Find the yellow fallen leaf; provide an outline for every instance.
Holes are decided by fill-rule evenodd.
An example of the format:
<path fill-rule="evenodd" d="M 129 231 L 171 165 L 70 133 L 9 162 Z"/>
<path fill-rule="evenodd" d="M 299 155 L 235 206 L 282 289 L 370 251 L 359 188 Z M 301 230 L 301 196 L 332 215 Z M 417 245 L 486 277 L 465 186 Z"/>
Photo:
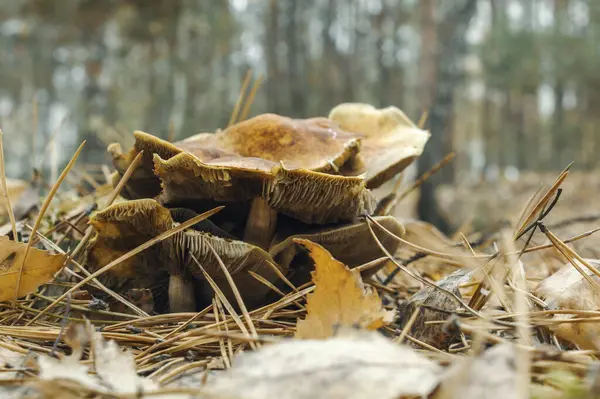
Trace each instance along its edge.
<path fill-rule="evenodd" d="M 320 339 L 334 336 L 334 329 L 343 326 L 351 327 L 356 326 L 372 330 L 382 327 L 391 321 L 393 314 L 383 309 L 381 300 L 375 291 L 368 289 L 364 286 L 359 272 L 350 269 L 339 261 L 335 260 L 327 250 L 317 244 L 305 239 L 297 239 L 293 241 L 306 247 L 315 263 L 315 270 L 312 274 L 312 278 L 315 285 L 315 291 L 307 296 L 307 317 L 303 320 L 298 320 L 297 326 L 296 337 L 306 339 Z"/>
<path fill-rule="evenodd" d="M 27 244 L 13 241 L 3 235 L 0 239 L 0 301 L 4 301 L 18 298 L 35 291 L 41 285 L 51 280 L 53 276 L 62 266 L 66 258 L 64 254 L 52 254 L 46 251 L 34 248 L 30 248 L 26 263 L 23 267 L 18 296 L 15 297 L 15 289 L 17 282 L 21 265 L 24 257 Z"/>

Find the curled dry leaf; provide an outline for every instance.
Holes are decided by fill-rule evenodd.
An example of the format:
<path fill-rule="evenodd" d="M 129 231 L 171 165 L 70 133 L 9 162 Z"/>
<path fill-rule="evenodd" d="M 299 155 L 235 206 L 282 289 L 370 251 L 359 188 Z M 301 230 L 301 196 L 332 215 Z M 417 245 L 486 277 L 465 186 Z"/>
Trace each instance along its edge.
<path fill-rule="evenodd" d="M 235 360 L 233 368 L 208 383 L 205 389 L 215 397 L 246 399 L 278 398 L 299 399 L 361 399 L 365 398 L 392 399 L 427 397 L 437 386 L 441 368 L 435 363 L 407 347 L 396 345 L 387 339 L 376 333 L 351 331 L 353 332 L 324 340 L 290 340 L 267 346 L 256 352 L 243 354 Z"/>
<path fill-rule="evenodd" d="M 400 327 L 406 326 L 412 315 L 415 311 L 419 312 L 408 333 L 412 337 L 438 348 L 446 348 L 450 342 L 452 335 L 444 329 L 444 323 L 430 323 L 430 322 L 447 320 L 450 316 L 460 305 L 457 301 L 446 293 L 434 287 L 426 287 L 415 294 L 404 303 L 399 309 L 400 317 Z M 436 285 L 461 297 L 459 287 L 470 280 L 472 273 L 467 270 L 460 269 L 439 281 Z"/>
<path fill-rule="evenodd" d="M 59 271 L 65 262 L 66 256 L 62 254 L 51 254 L 50 252 L 34 248 L 30 248 L 25 264 L 23 264 L 27 244 L 13 241 L 4 236 L 0 238 L 0 301 L 12 300 L 36 291 L 39 286 L 46 283 L 52 279 L 55 273 Z M 16 287 L 21 267 L 23 265 L 18 295 L 15 295 Z"/>
<path fill-rule="evenodd" d="M 546 301 L 547 305 L 551 309 L 594 310 L 600 309 L 600 295 L 580 273 L 574 268 L 572 264 L 568 263 L 552 275 L 541 282 L 535 290 L 536 295 Z M 553 321 L 564 320 L 564 323 L 550 325 L 549 328 L 559 337 L 575 344 L 583 349 L 600 350 L 600 325 L 594 322 L 586 323 L 570 323 L 568 320 L 577 316 L 565 314 L 567 315 L 553 315 Z M 600 284 L 600 279 L 596 276 L 579 261 L 575 261 L 580 267 L 585 272 L 594 280 Z M 597 268 L 600 266 L 600 260 L 585 259 L 587 263 Z"/>
<path fill-rule="evenodd" d="M 433 399 L 482 399 L 505 398 L 518 398 L 517 382 L 516 349 L 512 344 L 502 344 L 487 350 L 481 355 L 476 358 L 460 358 L 452 365 L 435 395 Z"/>
<path fill-rule="evenodd" d="M 297 320 L 296 338 L 325 338 L 333 336 L 335 329 L 339 327 L 359 326 L 368 329 L 378 329 L 391 321 L 393 314 L 383 309 L 382 303 L 376 291 L 367 289 L 363 284 L 359 272 L 351 270 L 346 266 L 333 258 L 329 252 L 319 245 L 305 239 L 295 239 L 296 242 L 306 247 L 315 263 L 315 270 L 313 274 L 313 281 L 315 285 L 315 291 L 307 296 L 307 317 L 303 320 Z"/>

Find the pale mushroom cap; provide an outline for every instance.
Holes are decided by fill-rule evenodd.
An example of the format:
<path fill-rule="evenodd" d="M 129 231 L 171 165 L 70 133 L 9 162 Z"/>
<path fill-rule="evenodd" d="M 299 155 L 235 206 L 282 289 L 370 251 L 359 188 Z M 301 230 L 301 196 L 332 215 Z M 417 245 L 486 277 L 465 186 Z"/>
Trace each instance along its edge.
<path fill-rule="evenodd" d="M 332 109 L 328 118 L 335 122 L 344 130 L 357 134 L 362 139 L 361 154 L 366 170 L 367 188 L 377 188 L 407 167 L 413 160 L 421 154 L 430 135 L 427 131 L 418 128 L 400 109 L 391 106 L 386 108 L 378 109 L 369 104 L 357 103 L 343 103 Z"/>
<path fill-rule="evenodd" d="M 319 171 L 335 171 L 342 166 L 359 151 L 360 141 L 354 135 L 342 130 L 326 118 L 293 119 L 275 114 L 262 114 L 231 126 L 225 130 L 212 134 L 202 133 L 191 137 L 175 144 L 181 149 L 191 153 L 203 161 L 208 161 L 200 152 L 210 149 L 220 151 L 220 157 L 236 155 L 240 157 L 259 158 L 278 163 L 282 162 L 289 168 L 302 168 Z"/>

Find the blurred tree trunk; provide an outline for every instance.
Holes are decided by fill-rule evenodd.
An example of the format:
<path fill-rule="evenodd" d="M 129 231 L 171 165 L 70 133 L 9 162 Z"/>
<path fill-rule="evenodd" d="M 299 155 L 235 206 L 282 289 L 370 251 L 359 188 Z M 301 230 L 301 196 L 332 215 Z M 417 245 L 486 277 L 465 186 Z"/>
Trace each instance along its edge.
<path fill-rule="evenodd" d="M 306 117 L 306 81 L 303 75 L 305 56 L 304 42 L 305 40 L 304 30 L 302 25 L 303 17 L 303 6 L 304 2 L 293 0 L 288 0 L 288 5 L 287 14 L 289 18 L 286 31 L 286 41 L 288 45 L 288 49 L 287 53 L 289 74 L 288 78 L 289 86 L 289 102 L 290 106 L 289 113 L 291 117 Z"/>
<path fill-rule="evenodd" d="M 336 104 L 337 99 L 336 70 L 336 55 L 337 51 L 330 31 L 336 17 L 336 0 L 329 0 L 324 11 L 323 22 L 323 27 L 321 37 L 323 48 L 323 53 L 320 62 L 320 75 L 321 79 L 319 92 L 320 96 L 319 105 L 320 113 L 324 114 Z"/>
<path fill-rule="evenodd" d="M 555 50 L 553 64 L 554 62 L 554 110 L 552 118 L 552 129 L 551 129 L 553 148 L 554 153 L 550 160 L 550 168 L 554 169 L 558 166 L 560 169 L 566 162 L 566 149 L 565 145 L 568 144 L 568 138 L 565 130 L 563 102 L 565 93 L 565 84 L 562 65 L 562 58 L 564 55 Z M 568 6 L 568 0 L 554 0 L 554 40 L 561 37 L 565 33 L 566 17 L 567 19 L 566 10 Z"/>
<path fill-rule="evenodd" d="M 431 107 L 437 84 L 437 56 L 438 48 L 435 15 L 435 0 L 422 0 L 420 6 L 421 40 L 421 53 L 419 66 L 420 78 L 420 97 L 419 102 L 423 112 L 429 112 Z"/>
<path fill-rule="evenodd" d="M 267 82 L 266 87 L 267 91 L 269 112 L 281 113 L 282 105 L 279 99 L 279 87 L 280 73 L 278 63 L 278 55 L 277 51 L 279 42 L 279 26 L 278 22 L 279 14 L 278 0 L 270 0 L 267 14 L 266 51 L 267 73 Z"/>
<path fill-rule="evenodd" d="M 438 39 L 436 55 L 436 83 L 429 115 L 429 129 L 432 135 L 428 144 L 419 161 L 419 174 L 423 174 L 444 157 L 444 135 L 449 133 L 449 125 L 454 106 L 454 87 L 461 79 L 463 74 L 460 62 L 466 53 L 467 47 L 465 35 L 476 9 L 477 0 L 453 1 L 453 6 L 443 18 L 443 22 L 439 27 L 437 34 Z M 449 232 L 450 225 L 440 212 L 435 195 L 435 188 L 440 180 L 438 176 L 434 176 L 424 182 L 421 188 L 421 193 L 418 205 L 418 212 L 421 219 L 435 225 L 443 231 Z M 433 0 L 423 0 L 421 4 L 421 9 L 428 26 L 433 7 Z"/>

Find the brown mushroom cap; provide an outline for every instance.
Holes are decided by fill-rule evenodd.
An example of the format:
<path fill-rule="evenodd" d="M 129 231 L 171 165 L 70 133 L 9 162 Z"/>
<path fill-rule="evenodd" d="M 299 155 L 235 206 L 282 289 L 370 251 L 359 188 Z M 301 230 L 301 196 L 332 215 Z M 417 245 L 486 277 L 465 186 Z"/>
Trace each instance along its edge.
<path fill-rule="evenodd" d="M 378 109 L 368 104 L 358 103 L 343 103 L 332 109 L 328 118 L 335 122 L 344 130 L 358 134 L 363 139 L 360 154 L 366 168 L 366 184 L 369 189 L 377 188 L 403 170 L 417 157 L 421 154 L 430 135 L 427 131 L 418 128 L 400 109 L 393 107 Z M 358 174 L 363 172 L 359 169 Z"/>
<path fill-rule="evenodd" d="M 153 173 L 153 155 L 157 154 L 161 159 L 167 160 L 183 152 L 187 152 L 204 162 L 223 157 L 259 158 L 275 162 L 283 162 L 289 168 L 301 168 L 325 172 L 337 172 L 348 161 L 354 158 L 359 151 L 360 141 L 355 135 L 343 131 L 325 118 L 293 119 L 274 114 L 263 114 L 231 126 L 214 134 L 208 133 L 201 133 L 173 144 L 143 132 L 135 131 L 135 145 L 127 154 L 123 154 L 120 145 L 112 144 L 108 147 L 116 169 L 122 175 L 138 153 L 144 151 L 141 164 L 131 177 L 123 194 L 128 198 L 140 198 L 153 197 L 159 194 L 160 188 L 158 180 Z"/>
<path fill-rule="evenodd" d="M 206 232 L 186 230 L 147 249 L 117 266 L 101 276 L 100 280 L 111 288 L 150 288 L 158 292 L 157 297 L 165 299 L 169 276 L 175 274 L 186 276 L 202 282 L 204 278 L 192 255 L 214 279 L 229 299 L 235 302 L 233 295 L 215 256 L 210 249 L 210 245 L 223 261 L 249 306 L 263 298 L 270 289 L 252 277 L 246 272 L 253 271 L 272 282 L 276 280 L 277 276 L 266 262 L 273 262 L 271 256 L 261 249 L 245 242 L 219 237 Z M 87 264 L 93 272 L 141 244 L 176 225 L 170 211 L 151 199 L 140 199 L 115 204 L 91 216 L 90 222 L 97 234 L 90 242 L 87 252 Z M 214 293 L 209 289 L 198 293 L 201 300 L 210 302 Z"/>
<path fill-rule="evenodd" d="M 270 161 L 258 158 L 226 158 L 203 162 L 189 153 L 181 153 L 166 161 L 155 155 L 155 172 L 161 180 L 163 189 L 162 200 L 167 203 L 192 198 L 203 199 L 210 198 L 218 201 L 235 202 L 258 198 L 264 199 L 274 210 L 308 223 L 330 223 L 340 221 L 348 221 L 366 213 L 371 214 L 375 207 L 375 200 L 366 187 L 362 178 L 339 176 L 302 169 L 290 169 Z"/>
<path fill-rule="evenodd" d="M 355 136 L 338 128 L 326 118 L 294 119 L 274 114 L 263 114 L 241 122 L 213 135 L 198 135 L 193 138 L 179 143 L 179 147 L 197 156 L 191 149 L 199 144 L 205 147 L 217 148 L 241 157 L 260 158 L 278 163 L 282 162 L 289 168 L 300 168 L 326 172 L 340 168 L 344 163 L 358 152 L 360 142 Z"/>
<path fill-rule="evenodd" d="M 299 264 L 295 261 L 297 255 L 305 250 L 293 241 L 297 238 L 307 239 L 319 244 L 328 250 L 334 258 L 347 265 L 351 268 L 367 263 L 381 257 L 385 256 L 371 234 L 367 224 L 365 221 L 341 226 L 321 228 L 305 233 L 292 235 L 281 239 L 270 248 L 269 252 L 279 265 L 286 269 L 299 268 L 305 268 L 308 263 L 312 271 L 312 264 L 309 258 L 302 258 Z M 378 223 L 397 236 L 401 237 L 406 233 L 403 226 L 396 218 L 389 216 L 374 217 Z M 375 226 L 373 230 L 378 239 L 387 251 L 394 254 L 400 246 L 399 242 Z M 371 275 L 384 266 L 383 262 L 381 267 L 368 270 L 368 274 Z"/>

